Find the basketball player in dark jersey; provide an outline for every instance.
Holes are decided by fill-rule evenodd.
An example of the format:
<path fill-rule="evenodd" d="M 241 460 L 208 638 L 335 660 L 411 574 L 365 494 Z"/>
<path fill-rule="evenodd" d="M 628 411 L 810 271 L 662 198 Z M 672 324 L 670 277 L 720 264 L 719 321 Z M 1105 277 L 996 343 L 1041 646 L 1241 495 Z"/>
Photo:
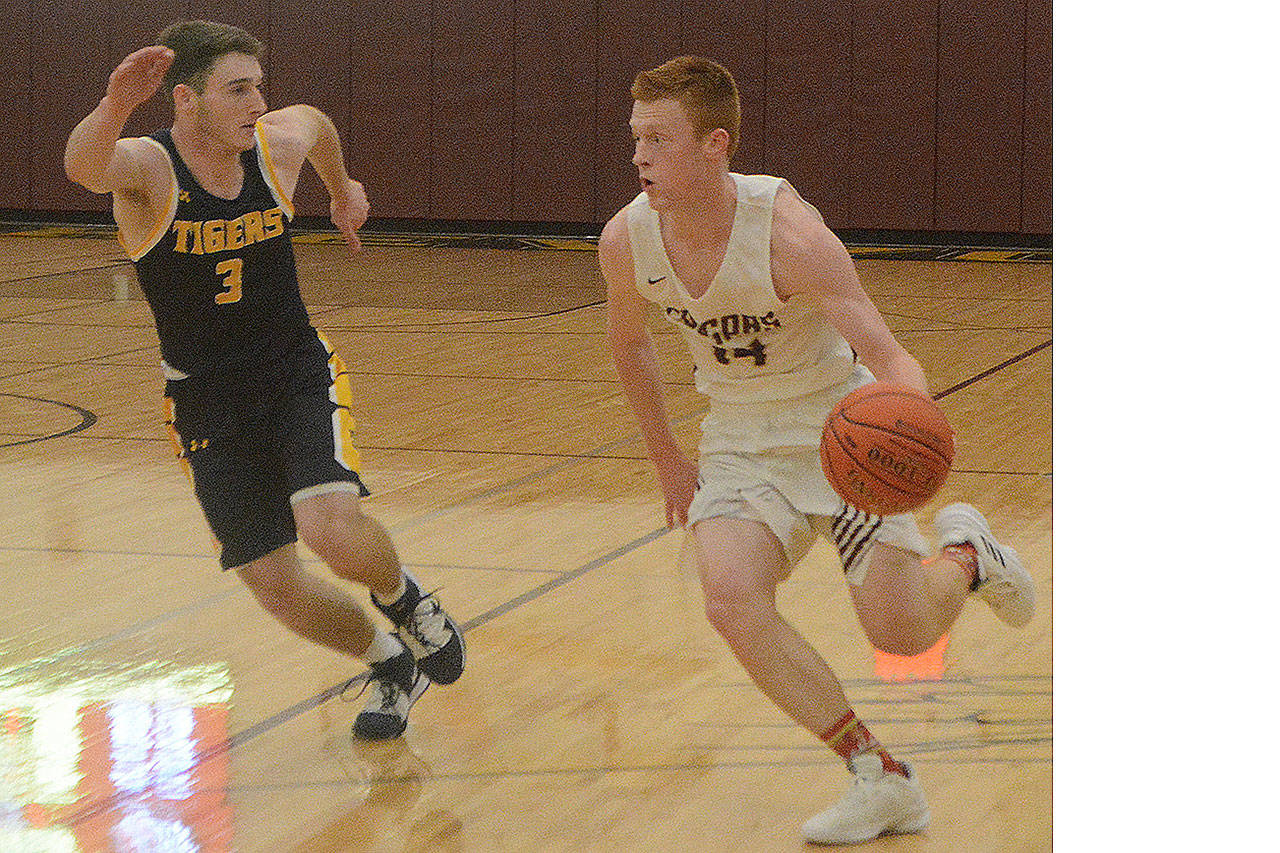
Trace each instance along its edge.
<path fill-rule="evenodd" d="M 352 729 L 362 739 L 396 738 L 405 730 L 409 710 L 431 682 L 450 684 L 463 672 L 465 649 L 459 626 L 402 569 L 386 529 L 360 511 L 359 456 L 351 442 L 350 389 L 343 362 L 312 326 L 300 296 L 289 230 L 293 195 L 304 160 L 310 160 L 331 195 L 331 218 L 354 251 L 369 208 L 362 185 L 349 177 L 333 123 L 317 109 L 300 104 L 268 112 L 261 91 L 260 43 L 239 27 L 189 20 L 164 29 L 155 45 L 133 52 L 114 70 L 102 101 L 72 132 L 65 152 L 67 176 L 93 191 L 112 194 L 114 217 L 151 309 L 159 336 L 170 429 L 210 527 L 220 544 L 223 569 L 235 569 L 266 610 L 300 636 L 370 663 L 371 698 Z M 339 577 L 368 586 L 375 605 L 397 626 L 394 633 L 377 630 L 360 605 L 332 584 L 304 570 L 295 551 L 299 536 Z M 128 116 L 162 86 L 172 95 L 175 111 L 173 127 L 143 138 L 119 138 Z"/>

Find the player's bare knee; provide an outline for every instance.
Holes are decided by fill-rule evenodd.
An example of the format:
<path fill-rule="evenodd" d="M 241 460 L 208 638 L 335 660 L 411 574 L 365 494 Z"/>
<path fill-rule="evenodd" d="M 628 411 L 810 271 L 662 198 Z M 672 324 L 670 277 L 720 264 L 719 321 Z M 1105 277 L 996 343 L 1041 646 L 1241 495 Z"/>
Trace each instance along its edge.
<path fill-rule="evenodd" d="M 299 538 L 320 558 L 336 568 L 336 564 L 344 563 L 357 548 L 358 532 L 352 519 L 343 514 L 333 513 L 313 513 L 297 518 L 297 530 Z"/>
<path fill-rule="evenodd" d="M 703 585 L 705 614 L 711 625 L 720 633 L 726 636 L 755 630 L 755 626 L 769 617 L 771 609 L 769 599 L 754 585 L 726 573 L 704 578 Z"/>

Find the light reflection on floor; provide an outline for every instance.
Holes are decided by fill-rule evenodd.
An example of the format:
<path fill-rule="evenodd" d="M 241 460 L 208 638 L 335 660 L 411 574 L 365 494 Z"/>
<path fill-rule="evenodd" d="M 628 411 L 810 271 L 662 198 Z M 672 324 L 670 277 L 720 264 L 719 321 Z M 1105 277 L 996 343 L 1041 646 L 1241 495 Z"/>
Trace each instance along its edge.
<path fill-rule="evenodd" d="M 216 851 L 232 849 L 232 818 L 227 800 L 227 715 L 232 689 L 226 666 L 177 667 L 154 663 L 128 668 L 68 667 L 65 659 L 44 668 L 37 662 L 0 674 L 0 849 L 7 851 Z"/>
<path fill-rule="evenodd" d="M 945 671 L 945 653 L 949 643 L 950 634 L 943 634 L 941 638 L 929 649 L 919 655 L 913 656 L 898 656 L 872 647 L 875 656 L 874 673 L 875 677 L 885 682 L 901 682 L 924 681 L 940 679 Z"/>

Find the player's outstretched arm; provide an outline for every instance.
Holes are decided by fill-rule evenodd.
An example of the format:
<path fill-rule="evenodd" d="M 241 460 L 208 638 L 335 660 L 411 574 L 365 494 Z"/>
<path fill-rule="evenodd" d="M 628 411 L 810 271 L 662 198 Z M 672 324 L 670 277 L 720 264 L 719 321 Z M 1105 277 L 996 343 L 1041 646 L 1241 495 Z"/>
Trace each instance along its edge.
<path fill-rule="evenodd" d="M 863 288 L 849 253 L 838 237 L 807 208 L 793 191 L 783 186 L 776 199 L 771 254 L 775 285 L 784 298 L 800 292 L 812 292 L 825 316 L 847 341 L 878 380 L 904 383 L 928 393 L 927 379 L 918 361 L 898 342 Z"/>
<path fill-rule="evenodd" d="M 68 178 L 94 192 L 103 193 L 145 189 L 147 182 L 145 167 L 150 146 L 119 137 L 126 121 L 135 109 L 155 94 L 174 59 L 174 53 L 167 47 L 153 45 L 134 52 L 124 59 L 111 74 L 106 93 L 96 108 L 78 124 L 69 137 L 64 154 L 64 165 Z"/>
<path fill-rule="evenodd" d="M 687 523 L 688 510 L 697 482 L 697 466 L 678 445 L 671 430 L 664 400 L 657 361 L 646 323 L 646 302 L 635 288 L 634 260 L 631 253 L 625 209 L 612 218 L 603 231 L 599 248 L 599 262 L 607 287 L 608 338 L 612 354 L 622 387 L 638 420 L 650 458 L 654 462 L 665 497 L 667 522 L 672 527 Z"/>
<path fill-rule="evenodd" d="M 331 119 L 321 111 L 309 105 L 298 104 L 270 112 L 262 116 L 261 121 L 266 131 L 279 177 L 292 195 L 304 160 L 310 161 L 330 194 L 331 219 L 353 251 L 360 251 L 361 245 L 356 231 L 367 221 L 369 206 L 363 185 L 348 176 L 339 135 Z"/>

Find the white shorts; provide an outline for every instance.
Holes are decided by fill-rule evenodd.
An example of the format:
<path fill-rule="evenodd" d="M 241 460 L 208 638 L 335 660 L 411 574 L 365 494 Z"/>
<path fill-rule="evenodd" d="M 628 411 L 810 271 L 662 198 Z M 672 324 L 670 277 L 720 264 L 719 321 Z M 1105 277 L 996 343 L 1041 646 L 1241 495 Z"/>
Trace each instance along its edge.
<path fill-rule="evenodd" d="M 775 534 L 792 566 L 806 555 L 820 534 L 833 542 L 841 556 L 848 582 L 856 587 L 864 582 L 873 541 L 904 549 L 924 557 L 930 550 L 912 513 L 877 517 L 854 509 L 837 496 L 823 474 L 817 448 L 824 421 L 836 402 L 856 387 L 874 380 L 862 365 L 847 383 L 797 399 L 767 403 L 725 404 L 715 400 L 704 422 L 699 464 L 699 486 L 689 509 L 689 525 L 714 517 L 742 518 L 762 522 Z"/>

